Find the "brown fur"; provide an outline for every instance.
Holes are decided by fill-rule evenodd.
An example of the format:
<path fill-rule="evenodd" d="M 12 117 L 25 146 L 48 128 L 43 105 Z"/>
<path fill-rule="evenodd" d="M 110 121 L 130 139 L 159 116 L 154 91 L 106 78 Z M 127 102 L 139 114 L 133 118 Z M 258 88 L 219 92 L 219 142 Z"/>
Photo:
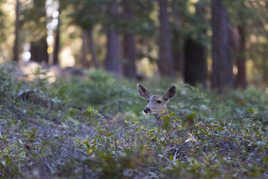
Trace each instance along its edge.
<path fill-rule="evenodd" d="M 176 87 L 174 86 L 170 87 L 164 95 L 153 95 L 144 87 L 140 84 L 138 84 L 137 87 L 139 93 L 144 99 L 148 100 L 148 104 L 145 106 L 144 111 L 146 113 L 152 114 L 153 115 L 158 119 L 163 115 L 164 115 L 168 112 L 167 105 L 167 104 L 171 98 L 175 95 L 176 89 Z"/>

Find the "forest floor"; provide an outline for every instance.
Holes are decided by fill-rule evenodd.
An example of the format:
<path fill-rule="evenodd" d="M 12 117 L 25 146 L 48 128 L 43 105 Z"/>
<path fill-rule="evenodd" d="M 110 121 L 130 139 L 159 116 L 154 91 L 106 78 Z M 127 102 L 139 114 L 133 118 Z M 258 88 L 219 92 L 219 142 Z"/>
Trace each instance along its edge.
<path fill-rule="evenodd" d="M 179 82 L 171 83 L 166 80 L 150 80 L 143 83 L 155 93 L 162 93 L 172 84 L 177 86 L 177 94 L 169 103 L 169 114 L 162 118 L 164 125 L 159 128 L 153 116 L 141 114 L 147 102 L 138 96 L 135 81 L 128 81 L 122 78 L 118 79 L 102 71 L 97 71 L 86 74 L 86 78 L 74 78 L 63 79 L 59 78 L 54 82 L 49 82 L 49 78 L 43 76 L 46 72 L 42 70 L 36 71 L 34 80 L 28 81 L 18 80 L 15 75 L 17 69 L 11 65 L 1 65 L 0 70 L 0 178 L 207 178 L 268 178 L 268 96 L 260 90 L 251 88 L 243 91 L 236 90 L 220 96 L 210 91 L 194 88 Z"/>

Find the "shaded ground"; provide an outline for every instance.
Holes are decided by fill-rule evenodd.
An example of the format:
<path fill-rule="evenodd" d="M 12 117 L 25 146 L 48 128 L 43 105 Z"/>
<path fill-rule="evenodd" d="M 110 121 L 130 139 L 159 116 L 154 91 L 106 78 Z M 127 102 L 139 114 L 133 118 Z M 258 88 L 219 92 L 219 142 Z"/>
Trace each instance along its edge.
<path fill-rule="evenodd" d="M 245 91 L 235 91 L 223 97 L 182 84 L 177 84 L 177 95 L 169 104 L 170 113 L 162 119 L 165 125 L 161 128 L 157 126 L 154 118 L 150 116 L 144 116 L 141 112 L 146 103 L 138 95 L 135 82 L 128 82 L 123 79 L 117 79 L 101 71 L 90 73 L 83 81 L 76 78 L 65 80 L 59 79 L 53 83 L 48 83 L 48 78 L 42 78 L 43 71 L 36 72 L 36 80 L 27 82 L 15 80 L 14 76 L 16 68 L 4 65 L 0 69 L 0 178 L 55 178 L 59 177 L 82 178 L 193 178 L 237 178 L 268 177 L 268 134 L 267 130 L 268 118 L 268 99 L 266 94 L 253 88 Z M 169 82 L 158 83 L 152 80 L 144 84 L 157 93 L 161 93 L 169 86 Z"/>

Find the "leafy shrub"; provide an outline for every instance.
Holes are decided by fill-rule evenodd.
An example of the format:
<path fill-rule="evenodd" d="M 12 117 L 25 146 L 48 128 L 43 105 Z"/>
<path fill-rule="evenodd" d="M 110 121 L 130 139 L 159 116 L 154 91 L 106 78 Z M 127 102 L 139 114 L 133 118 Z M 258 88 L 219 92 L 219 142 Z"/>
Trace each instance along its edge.
<path fill-rule="evenodd" d="M 100 71 L 89 73 L 87 79 L 73 78 L 69 80 L 59 79 L 55 83 L 50 83 L 36 74 L 36 80 L 29 82 L 16 80 L 7 67 L 0 67 L 0 75 L 0 178 L 37 178 L 44 177 L 48 178 L 59 177 L 86 178 L 143 178 L 147 177 L 156 178 L 250 178 L 255 177 L 266 178 L 268 169 L 267 110 L 268 105 L 267 96 L 264 92 L 254 89 L 242 91 L 237 90 L 221 96 L 180 83 L 176 83 L 177 94 L 169 103 L 170 113 L 162 117 L 163 124 L 160 128 L 152 116 L 145 116 L 140 113 L 147 103 L 137 95 L 136 84 Z M 160 83 L 161 89 L 156 89 L 157 82 L 153 80 L 145 83 L 157 93 L 163 93 L 170 84 L 166 81 Z M 46 102 L 36 102 L 36 99 Z"/>

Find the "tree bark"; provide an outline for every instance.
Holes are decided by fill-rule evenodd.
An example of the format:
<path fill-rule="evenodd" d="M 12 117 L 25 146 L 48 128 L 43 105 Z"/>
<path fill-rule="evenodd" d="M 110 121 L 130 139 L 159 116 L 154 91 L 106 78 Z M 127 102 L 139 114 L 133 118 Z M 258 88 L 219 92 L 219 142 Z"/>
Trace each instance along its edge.
<path fill-rule="evenodd" d="M 123 35 L 122 46 L 123 44 L 123 60 L 122 58 L 123 66 L 123 75 L 130 78 L 135 78 L 136 76 L 136 58 L 137 54 L 136 47 L 136 42 L 135 35 L 128 32 L 128 28 L 125 33 Z M 130 23 L 133 21 L 134 17 L 134 13 L 129 0 L 123 0 L 123 19 Z"/>
<path fill-rule="evenodd" d="M 189 38 L 185 40 L 184 52 L 185 58 L 184 77 L 184 81 L 189 84 L 195 86 L 199 84 L 203 87 L 207 87 L 206 83 L 207 73 L 207 50 L 205 45 L 201 43 L 202 36 L 205 36 L 207 31 L 207 27 L 204 26 L 206 20 L 205 17 L 205 12 L 204 8 L 201 3 L 197 3 L 196 6 L 196 15 L 200 17 L 199 22 L 201 24 L 197 24 L 202 28 L 197 33 L 197 39 L 193 39 L 193 37 L 187 37 Z"/>
<path fill-rule="evenodd" d="M 206 58 L 207 56 L 206 51 L 206 47 L 202 44 L 196 40 L 191 39 L 193 38 L 189 38 L 185 41 L 184 50 L 185 63 L 184 70 L 184 81 L 189 84 L 195 86 L 201 83 L 202 87 L 206 87 L 207 67 L 207 63 Z"/>
<path fill-rule="evenodd" d="M 41 63 L 44 62 L 44 63 L 48 63 L 48 55 L 47 51 L 48 45 L 47 46 L 46 36 L 44 37 L 39 40 L 35 42 L 31 42 L 30 52 L 31 54 L 31 58 L 30 60 Z"/>
<path fill-rule="evenodd" d="M 107 51 L 105 67 L 107 71 L 112 73 L 116 75 L 120 75 L 121 74 L 120 55 L 120 46 L 118 33 L 116 32 L 115 25 L 113 24 L 108 24 L 107 29 Z M 114 2 L 113 1 L 110 5 L 109 10 L 109 14 L 113 17 L 117 17 L 118 15 L 118 5 Z"/>
<path fill-rule="evenodd" d="M 183 44 L 183 37 L 179 34 L 178 30 L 174 28 L 172 32 L 173 37 L 172 40 L 172 48 L 173 60 L 174 68 L 173 68 L 176 74 L 180 74 L 178 75 L 183 76 L 184 72 L 184 61 Z"/>
<path fill-rule="evenodd" d="M 15 38 L 13 48 L 13 61 L 19 61 L 19 44 L 20 32 L 19 34 L 20 28 L 20 22 L 19 18 L 20 14 L 20 4 L 19 0 L 16 0 L 15 15 L 16 16 L 15 19 Z"/>
<path fill-rule="evenodd" d="M 238 31 L 240 35 L 240 42 L 238 54 L 236 63 L 238 71 L 237 75 L 236 76 L 235 84 L 236 88 L 240 88 L 245 89 L 247 86 L 246 69 L 246 36 L 245 27 L 242 25 L 241 24 L 238 28 Z"/>
<path fill-rule="evenodd" d="M 126 34 L 123 37 L 123 59 L 124 57 L 123 66 L 123 72 L 124 76 L 131 78 L 135 78 L 136 76 L 136 46 L 135 39 L 134 35 Z"/>
<path fill-rule="evenodd" d="M 183 78 L 184 72 L 184 51 L 183 53 L 184 38 L 180 31 L 180 30 L 182 27 L 182 14 L 181 7 L 178 6 L 176 0 L 172 0 L 172 8 L 173 26 L 171 26 L 172 30 L 172 55 L 174 70 L 175 74 Z"/>
<path fill-rule="evenodd" d="M 228 21 L 227 12 L 221 0 L 212 0 L 212 30 L 213 34 L 212 39 L 212 60 L 213 58 L 212 67 L 212 77 L 211 82 L 212 88 L 216 89 L 217 91 L 221 93 L 227 88 L 232 88 L 233 86 L 233 80 L 232 63 L 230 51 L 230 47 L 228 29 Z"/>
<path fill-rule="evenodd" d="M 91 59 L 94 65 L 95 69 L 98 69 L 99 68 L 99 64 L 98 59 L 96 53 L 96 49 L 93 37 L 93 27 L 89 28 L 86 30 L 87 32 L 88 45 L 89 51 L 91 54 Z"/>
<path fill-rule="evenodd" d="M 47 24 L 46 19 L 47 21 L 46 14 L 46 8 L 45 1 L 33 1 L 32 15 L 31 19 L 35 25 L 33 30 L 37 30 L 36 32 L 40 33 L 38 34 L 40 35 L 32 39 L 32 40 L 30 43 L 30 50 L 31 56 L 30 60 L 41 63 L 48 63 L 49 61 L 48 49 L 47 36 L 47 30 L 46 26 Z"/>
<path fill-rule="evenodd" d="M 82 42 L 81 51 L 81 55 L 80 64 L 81 64 L 83 68 L 89 68 L 89 61 L 87 57 L 88 51 L 87 52 L 88 48 L 88 42 L 87 44 L 88 39 L 88 35 L 87 31 L 83 30 L 82 35 Z"/>
<path fill-rule="evenodd" d="M 168 6 L 168 0 L 158 0 L 159 10 L 160 33 L 159 36 L 159 55 L 158 66 L 160 74 L 160 75 L 165 76 L 169 76 L 173 77 L 174 75 L 172 54 L 171 39 L 171 34 L 169 21 Z"/>
<path fill-rule="evenodd" d="M 53 52 L 53 64 L 55 65 L 59 64 L 59 59 L 60 43 L 60 31 L 61 21 L 60 14 L 61 16 L 61 11 L 60 6 L 58 10 L 59 12 L 58 19 L 58 23 L 55 34 L 54 48 L 52 49 L 54 49 Z M 60 1 L 59 2 L 60 4 Z"/>

